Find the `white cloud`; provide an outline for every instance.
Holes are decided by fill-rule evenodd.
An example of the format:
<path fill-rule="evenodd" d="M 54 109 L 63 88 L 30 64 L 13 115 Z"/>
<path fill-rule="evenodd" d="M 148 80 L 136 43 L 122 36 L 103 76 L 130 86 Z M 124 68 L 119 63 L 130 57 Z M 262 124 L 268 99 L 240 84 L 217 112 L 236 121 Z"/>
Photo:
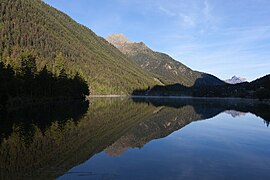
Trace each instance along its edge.
<path fill-rule="evenodd" d="M 182 14 L 180 15 L 181 17 L 182 25 L 187 28 L 195 27 L 196 25 L 196 23 L 194 17 L 187 15 Z"/>
<path fill-rule="evenodd" d="M 168 16 L 176 16 L 176 14 L 172 11 L 168 9 L 167 9 L 164 7 L 160 5 L 158 6 L 158 10 L 160 10 L 160 11 Z"/>
<path fill-rule="evenodd" d="M 211 8 L 209 3 L 208 0 L 204 0 L 204 6 L 203 11 L 204 17 L 208 20 L 209 18 L 210 20 L 212 16 L 211 13 Z"/>

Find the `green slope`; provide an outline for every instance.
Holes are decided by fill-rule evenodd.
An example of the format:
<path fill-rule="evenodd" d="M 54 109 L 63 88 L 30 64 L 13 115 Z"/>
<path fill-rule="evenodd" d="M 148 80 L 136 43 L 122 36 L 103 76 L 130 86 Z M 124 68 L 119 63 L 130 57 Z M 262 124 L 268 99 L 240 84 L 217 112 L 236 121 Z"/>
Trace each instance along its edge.
<path fill-rule="evenodd" d="M 0 60 L 18 67 L 18 58 L 23 50 L 28 49 L 34 50 L 39 57 L 38 66 L 40 68 L 46 64 L 52 64 L 56 55 L 62 53 L 67 62 L 67 66 L 71 69 L 79 69 L 81 73 L 85 76 L 90 84 L 92 94 L 126 94 L 137 88 L 144 88 L 156 84 L 154 78 L 139 67 L 135 63 L 131 61 L 116 48 L 102 38 L 97 36 L 96 34 L 86 27 L 77 23 L 65 14 L 39 0 L 0 0 Z"/>
<path fill-rule="evenodd" d="M 168 85 L 169 84 L 179 83 L 183 85 L 188 87 L 196 85 L 196 86 L 207 85 L 220 85 L 225 83 L 216 77 L 209 74 L 204 73 L 193 70 L 181 63 L 175 60 L 167 54 L 162 53 L 153 51 L 142 42 L 139 43 L 131 42 L 122 34 L 114 34 L 106 38 L 110 43 L 114 45 L 122 52 L 127 55 L 136 63 L 140 66 L 147 71 L 151 73 L 164 84 Z"/>

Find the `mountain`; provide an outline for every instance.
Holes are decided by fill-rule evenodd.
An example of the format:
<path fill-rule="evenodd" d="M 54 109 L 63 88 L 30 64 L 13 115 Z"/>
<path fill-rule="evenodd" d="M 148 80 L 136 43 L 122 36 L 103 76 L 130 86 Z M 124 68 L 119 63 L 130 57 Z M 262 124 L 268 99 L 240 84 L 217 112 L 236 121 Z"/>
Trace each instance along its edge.
<path fill-rule="evenodd" d="M 157 85 L 149 89 L 137 89 L 133 91 L 133 95 L 159 96 L 182 96 L 205 97 L 226 97 L 224 98 L 232 97 L 243 98 L 254 99 L 265 100 L 270 99 L 270 74 L 260 78 L 254 81 L 250 82 L 246 82 L 235 84 L 227 84 L 215 86 L 199 86 L 187 87 L 180 84 L 161 85 Z"/>
<path fill-rule="evenodd" d="M 266 75 L 253 81 L 250 83 L 248 84 L 252 87 L 250 88 L 258 88 L 256 89 L 261 88 L 262 88 L 270 90 L 270 74 L 269 74 L 267 75 Z"/>
<path fill-rule="evenodd" d="M 204 89 L 198 89 L 192 94 L 195 96 L 199 95 L 200 96 L 205 96 L 226 97 L 236 97 L 247 98 L 258 99 L 263 100 L 270 99 L 270 75 L 266 75 L 266 76 L 259 78 L 258 79 L 251 82 L 246 82 L 235 84 L 227 84 L 223 86 L 206 88 Z"/>
<path fill-rule="evenodd" d="M 126 94 L 131 92 L 136 88 L 146 88 L 158 83 L 151 75 L 143 70 L 131 61 L 116 48 L 109 43 L 104 39 L 98 36 L 92 31 L 86 27 L 76 22 L 65 14 L 39 0 L 0 0 L 0 61 L 11 65 L 16 68 L 20 65 L 19 60 L 23 51 L 28 50 L 34 50 L 37 56 L 37 63 L 38 69 L 42 69 L 46 65 L 51 70 L 55 61 L 55 57 L 61 55 L 65 61 L 65 66 L 71 71 L 78 70 L 86 78 L 90 85 L 91 94 Z"/>
<path fill-rule="evenodd" d="M 236 84 L 240 83 L 247 82 L 247 79 L 246 78 L 236 77 L 238 76 L 234 76 L 230 79 L 225 80 L 226 83 L 231 84 Z"/>
<path fill-rule="evenodd" d="M 142 68 L 151 73 L 165 85 L 177 83 L 181 84 L 188 87 L 194 86 L 209 85 L 219 85 L 224 84 L 224 82 L 212 75 L 196 71 L 194 71 L 188 67 L 181 63 L 173 59 L 173 58 L 166 54 L 154 51 L 148 47 L 142 42 L 137 43 L 129 41 L 123 34 L 114 34 L 107 37 L 107 41 L 114 45 L 116 47 L 123 53 L 129 57 Z"/>

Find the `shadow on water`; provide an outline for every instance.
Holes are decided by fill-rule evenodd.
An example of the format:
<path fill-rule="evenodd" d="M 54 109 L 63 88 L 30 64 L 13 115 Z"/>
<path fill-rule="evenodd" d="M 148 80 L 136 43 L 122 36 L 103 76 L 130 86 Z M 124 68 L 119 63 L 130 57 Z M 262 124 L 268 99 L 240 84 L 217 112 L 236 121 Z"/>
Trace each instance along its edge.
<path fill-rule="evenodd" d="M 14 179 L 34 177 L 36 176 L 38 171 L 37 168 L 44 168 L 46 164 L 50 165 L 50 162 L 46 162 L 48 156 L 55 152 L 55 149 L 49 149 L 51 143 L 60 144 L 62 131 L 64 131 L 69 127 L 76 126 L 87 111 L 89 107 L 89 101 L 75 101 L 63 102 L 41 104 L 33 106 L 30 106 L 11 111 L 5 110 L 0 111 L 0 170 L 0 179 Z"/>
<path fill-rule="evenodd" d="M 54 179 L 64 174 L 73 167 L 84 162 L 96 154 L 103 151 L 112 156 L 119 156 L 129 148 L 142 147 L 153 139 L 158 139 L 167 136 L 192 122 L 213 117 L 227 110 L 234 110 L 242 112 L 250 112 L 257 115 L 269 122 L 269 106 L 250 102 L 230 100 L 226 101 L 190 99 L 173 99 L 141 98 L 91 98 L 89 106 L 87 102 L 56 105 L 42 106 L 35 108 L 23 109 L 19 111 L 2 113 L 1 117 L 0 176 L 1 179 L 22 179 L 37 178 Z"/>
<path fill-rule="evenodd" d="M 0 111 L 1 125 L 0 130 L 1 134 L 0 139 L 8 137 L 14 131 L 14 127 L 18 127 L 22 131 L 31 131 L 33 127 L 37 127 L 43 133 L 55 122 L 64 125 L 67 121 L 73 119 L 71 120 L 75 122 L 79 121 L 82 117 L 87 111 L 89 106 L 89 101 L 72 101 L 68 102 L 62 102 L 42 104 L 31 106 L 10 111 L 6 111 L 4 110 Z"/>

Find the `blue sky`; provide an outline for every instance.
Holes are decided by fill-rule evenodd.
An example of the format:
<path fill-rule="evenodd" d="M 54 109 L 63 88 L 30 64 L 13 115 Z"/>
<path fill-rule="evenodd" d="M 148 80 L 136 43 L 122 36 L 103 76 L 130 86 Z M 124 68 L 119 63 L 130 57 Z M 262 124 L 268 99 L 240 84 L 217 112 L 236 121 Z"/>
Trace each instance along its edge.
<path fill-rule="evenodd" d="M 98 35 L 104 37 L 114 33 L 123 33 L 132 41 L 138 42 L 143 41 L 151 48 L 156 51 L 164 52 L 195 70 L 211 73 L 223 79 L 227 79 L 235 75 L 247 78 L 249 80 L 253 80 L 266 74 L 270 73 L 270 0 L 75 0 L 44 0 L 45 2 L 66 13 L 78 22 L 90 28 Z"/>

